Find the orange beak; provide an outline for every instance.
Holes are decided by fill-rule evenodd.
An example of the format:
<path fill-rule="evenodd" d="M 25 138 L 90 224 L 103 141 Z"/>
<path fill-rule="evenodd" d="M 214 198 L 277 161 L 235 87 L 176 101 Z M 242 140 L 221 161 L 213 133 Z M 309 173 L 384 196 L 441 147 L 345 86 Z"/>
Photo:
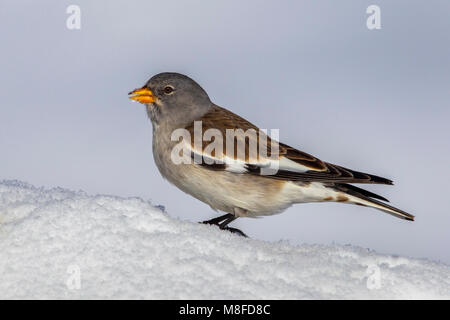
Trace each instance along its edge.
<path fill-rule="evenodd" d="M 152 91 L 147 88 L 143 87 L 145 88 L 136 89 L 128 94 L 130 95 L 134 95 L 129 97 L 131 99 L 139 102 L 143 104 L 149 103 L 153 103 L 155 101 L 155 97 L 153 95 Z"/>

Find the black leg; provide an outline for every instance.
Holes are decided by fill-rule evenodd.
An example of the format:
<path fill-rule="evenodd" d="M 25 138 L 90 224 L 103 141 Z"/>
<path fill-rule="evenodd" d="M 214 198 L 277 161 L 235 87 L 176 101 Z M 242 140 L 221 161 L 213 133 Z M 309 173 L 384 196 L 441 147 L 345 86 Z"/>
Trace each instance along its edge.
<path fill-rule="evenodd" d="M 219 224 L 217 225 L 221 228 L 219 229 L 225 229 L 229 223 L 230 223 L 236 219 L 238 218 L 232 214 L 228 214 L 230 215 L 228 216 Z"/>
<path fill-rule="evenodd" d="M 234 217 L 235 216 L 229 213 L 219 217 L 211 219 L 211 220 L 204 221 L 201 223 L 205 224 L 209 224 L 218 225 L 221 224 L 219 223 L 227 219 Z M 231 219 L 230 223 L 232 221 Z"/>

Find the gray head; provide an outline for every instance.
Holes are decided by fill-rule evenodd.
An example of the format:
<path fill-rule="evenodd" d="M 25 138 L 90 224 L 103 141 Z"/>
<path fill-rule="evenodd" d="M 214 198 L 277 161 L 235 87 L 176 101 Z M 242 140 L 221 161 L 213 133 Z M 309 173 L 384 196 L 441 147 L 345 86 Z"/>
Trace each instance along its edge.
<path fill-rule="evenodd" d="M 195 81 L 184 75 L 177 73 L 160 73 L 148 80 L 144 87 L 135 90 L 129 93 L 133 95 L 130 98 L 146 105 L 149 116 L 154 124 L 159 122 L 166 121 L 173 125 L 180 125 L 184 123 L 188 123 L 207 112 L 211 107 L 212 104 L 206 92 Z"/>

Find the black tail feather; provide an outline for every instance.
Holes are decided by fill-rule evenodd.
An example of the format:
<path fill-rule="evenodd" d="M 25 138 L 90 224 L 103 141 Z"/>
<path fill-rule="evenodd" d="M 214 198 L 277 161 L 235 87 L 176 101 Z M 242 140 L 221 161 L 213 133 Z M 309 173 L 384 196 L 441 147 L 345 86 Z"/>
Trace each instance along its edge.
<path fill-rule="evenodd" d="M 373 198 L 389 202 L 389 200 L 379 195 L 364 189 L 348 184 L 335 184 L 338 190 L 343 191 L 346 193 L 353 195 L 358 197 L 362 195 L 371 198 Z"/>

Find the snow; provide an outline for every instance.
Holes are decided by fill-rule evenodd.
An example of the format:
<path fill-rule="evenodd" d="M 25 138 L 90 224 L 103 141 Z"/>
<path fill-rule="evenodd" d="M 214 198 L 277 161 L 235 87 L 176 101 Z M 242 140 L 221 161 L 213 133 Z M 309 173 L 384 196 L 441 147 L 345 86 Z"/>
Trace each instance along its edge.
<path fill-rule="evenodd" d="M 450 266 L 425 260 L 378 254 L 370 250 L 351 246 L 327 245 L 292 245 L 287 242 L 273 243 L 243 238 L 210 226 L 174 219 L 158 207 L 143 199 L 100 195 L 92 196 L 80 191 L 76 192 L 58 188 L 51 189 L 37 188 L 25 183 L 16 181 L 2 181 L 0 185 L 0 299 L 30 298 L 83 299 L 101 298 L 112 299 L 130 298 L 135 299 L 363 299 L 415 299 L 424 298 L 450 299 Z"/>

